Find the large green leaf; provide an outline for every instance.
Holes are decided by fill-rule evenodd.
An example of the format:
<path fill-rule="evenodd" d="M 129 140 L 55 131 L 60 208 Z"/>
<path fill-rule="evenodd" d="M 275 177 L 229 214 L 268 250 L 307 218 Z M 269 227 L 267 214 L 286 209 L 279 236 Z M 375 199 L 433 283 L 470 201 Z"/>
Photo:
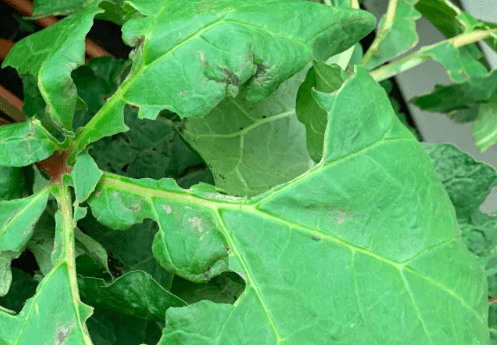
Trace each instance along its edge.
<path fill-rule="evenodd" d="M 300 86 L 297 94 L 296 107 L 296 113 L 299 121 L 305 125 L 306 129 L 306 135 L 307 147 L 310 156 L 316 163 L 321 160 L 323 152 L 323 144 L 327 122 L 327 112 L 319 106 L 313 96 L 313 89 L 323 92 L 331 93 L 339 89 L 346 77 L 345 72 L 337 65 L 329 65 L 323 62 L 315 61 L 306 76 L 305 80 Z"/>
<path fill-rule="evenodd" d="M 15 166 L 17 167 L 26 166 L 49 157 L 54 152 L 58 145 L 57 141 L 47 132 L 38 120 L 33 119 L 29 121 L 21 123 L 6 125 L 0 127 L 0 165 L 5 166 Z"/>
<path fill-rule="evenodd" d="M 86 303 L 93 305 L 97 304 L 119 313 L 153 321 L 164 322 L 166 310 L 170 307 L 181 307 L 186 305 L 186 303 L 162 287 L 148 274 L 142 271 L 135 271 L 124 274 L 108 286 L 103 279 L 87 277 L 78 277 L 78 281 L 82 299 Z"/>
<path fill-rule="evenodd" d="M 24 250 L 31 237 L 35 225 L 45 208 L 48 200 L 48 191 L 45 189 L 30 197 L 6 201 L 0 201 L 0 292 L 0 296 L 4 296 L 8 292 L 12 279 L 10 267 L 11 260 L 18 257 Z"/>
<path fill-rule="evenodd" d="M 181 135 L 194 150 L 201 155 L 212 171 L 217 187 L 231 195 L 242 196 L 252 196 L 262 193 L 279 184 L 284 183 L 302 174 L 310 168 L 310 162 L 305 143 L 305 130 L 295 116 L 295 100 L 297 91 L 305 75 L 305 71 L 300 73 L 282 84 L 274 94 L 260 102 L 255 103 L 246 100 L 243 92 L 236 98 L 227 97 L 207 115 L 199 119 L 187 117 L 180 131 Z"/>
<path fill-rule="evenodd" d="M 422 16 L 414 7 L 418 0 L 399 0 L 392 2 L 390 6 L 397 5 L 393 7 L 389 7 L 389 13 L 383 16 L 380 21 L 378 27 L 378 35 L 374 43 L 365 56 L 365 66 L 369 69 L 373 69 L 381 65 L 391 59 L 414 47 L 418 41 L 415 21 Z M 393 13 L 393 17 L 388 17 Z"/>
<path fill-rule="evenodd" d="M 402 344 L 488 344 L 486 286 L 484 275 L 460 238 L 453 207 L 421 146 L 396 117 L 382 88 L 361 68 L 334 94 L 314 93 L 318 102 L 329 113 L 322 161 L 311 171 L 258 197 L 248 200 L 218 194 L 212 187 L 201 185 L 188 190 L 181 189 L 171 180 L 134 180 L 105 173 L 95 192 L 88 201 L 99 221 L 115 228 L 126 228 L 149 217 L 158 222 L 159 229 L 153 244 L 154 256 L 168 269 L 190 280 L 203 281 L 226 270 L 238 272 L 247 282 L 246 289 L 234 306 L 205 301 L 183 308 L 170 308 L 167 313 L 167 323 L 161 343 L 201 344 L 300 344 L 304 343 L 321 344 L 331 341 L 338 343 Z M 350 98 L 358 100 L 351 108 Z"/>
<path fill-rule="evenodd" d="M 124 41 L 133 46 L 140 42 L 135 53 L 132 76 L 121 88 L 122 97 L 129 103 L 140 106 L 140 117 L 154 119 L 160 110 L 168 109 L 182 116 L 204 116 L 227 95 L 236 96 L 243 85 L 248 87 L 247 98 L 254 101 L 267 97 L 281 83 L 297 72 L 303 69 L 312 58 L 323 60 L 350 47 L 373 29 L 375 21 L 371 15 L 363 11 L 332 7 L 304 1 L 285 1 L 255 0 L 248 3 L 230 0 L 217 1 L 208 4 L 199 0 L 186 2 L 179 0 L 165 2 L 158 0 L 145 2 L 132 0 L 127 2 L 146 17 L 129 20 L 123 27 Z"/>
<path fill-rule="evenodd" d="M 10 66 L 16 68 L 21 75 L 29 74 L 37 78 L 38 87 L 47 105 L 47 111 L 51 117 L 63 130 L 72 131 L 73 114 L 76 108 L 77 98 L 76 88 L 71 78 L 71 72 L 79 65 L 84 65 L 85 37 L 92 25 L 95 15 L 103 11 L 98 6 L 100 0 L 95 0 L 82 10 L 41 31 L 31 35 L 18 42 L 12 49 L 6 58 L 2 67 Z"/>
<path fill-rule="evenodd" d="M 483 162 L 478 162 L 470 155 L 450 144 L 430 144 L 422 143 L 423 147 L 430 158 L 440 180 L 444 185 L 454 205 L 458 218 L 467 219 L 475 209 L 479 207 L 490 193 L 492 188 L 497 184 L 497 173 L 492 167 Z"/>

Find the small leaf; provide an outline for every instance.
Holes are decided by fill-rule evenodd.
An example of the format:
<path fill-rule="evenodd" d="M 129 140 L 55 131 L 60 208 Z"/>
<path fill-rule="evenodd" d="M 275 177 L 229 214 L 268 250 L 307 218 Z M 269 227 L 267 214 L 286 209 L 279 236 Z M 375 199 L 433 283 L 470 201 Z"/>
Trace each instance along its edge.
<path fill-rule="evenodd" d="M 79 155 L 74 166 L 71 176 L 74 183 L 75 190 L 76 196 L 76 202 L 81 203 L 86 200 L 93 191 L 98 182 L 102 175 L 102 171 L 98 167 L 91 156 L 87 153 Z"/>
<path fill-rule="evenodd" d="M 305 80 L 301 85 L 297 93 L 296 110 L 298 120 L 306 126 L 306 131 L 307 149 L 312 159 L 316 162 L 321 161 L 325 132 L 327 125 L 327 113 L 317 103 L 313 97 L 312 91 L 313 89 L 327 93 L 331 93 L 339 89 L 346 77 L 345 72 L 337 65 L 329 65 L 323 62 L 316 61 L 308 72 Z"/>
<path fill-rule="evenodd" d="M 8 125 L 0 126 L 0 165 L 5 166 L 18 166 L 16 167 L 26 166 L 49 157 L 56 149 L 58 145 L 57 141 L 46 131 L 38 120 L 33 119 L 26 122 Z"/>
<path fill-rule="evenodd" d="M 17 258 L 24 250 L 32 235 L 34 227 L 46 206 L 48 198 L 48 193 L 46 189 L 34 195 L 26 198 L 7 201 L 0 201 L 0 208 L 3 212 L 0 212 L 0 296 L 6 295 L 9 289 L 12 279 L 10 267 L 11 260 Z"/>
<path fill-rule="evenodd" d="M 436 86 L 434 92 L 418 96 L 412 99 L 411 102 L 423 110 L 427 110 L 435 112 L 448 113 L 451 117 L 455 111 L 469 109 L 481 103 L 488 101 L 493 94 L 497 92 L 497 70 L 493 70 L 484 76 L 475 76 L 465 82 L 458 84 L 453 84 L 446 86 Z"/>
<path fill-rule="evenodd" d="M 300 175 L 309 169 L 310 163 L 305 144 L 305 132 L 295 115 L 295 98 L 305 72 L 300 73 L 282 84 L 276 92 L 266 99 L 256 103 L 245 100 L 244 93 L 235 98 L 227 97 L 207 115 L 199 119 L 187 118 L 179 131 L 182 137 L 204 160 L 213 172 L 215 182 L 217 187 L 231 195 L 242 196 L 252 196 L 262 193 L 279 184 L 284 183 Z"/>
<path fill-rule="evenodd" d="M 112 284 L 106 285 L 103 279 L 78 276 L 78 283 L 82 299 L 86 303 L 93 305 L 97 304 L 119 313 L 153 321 L 165 322 L 165 316 L 166 310 L 170 307 L 181 307 L 186 305 L 186 303 L 162 287 L 148 274 L 142 271 L 134 271 L 125 274 L 114 281 Z"/>
<path fill-rule="evenodd" d="M 450 42 L 445 42 L 423 50 L 423 58 L 428 57 L 442 64 L 446 71 L 448 76 L 454 81 L 460 83 L 466 80 L 471 80 L 472 77 L 482 77 L 487 73 L 487 69 L 479 62 L 472 57 L 465 47 L 457 48 Z"/>
<path fill-rule="evenodd" d="M 411 49 L 417 44 L 418 38 L 415 21 L 422 16 L 414 7 L 418 0 L 397 0 L 394 11 L 394 16 L 391 21 L 386 19 L 387 14 L 382 17 L 379 23 L 378 28 L 377 42 L 373 44 L 373 47 L 366 53 L 365 58 L 367 62 L 365 66 L 369 69 L 373 69 Z"/>
<path fill-rule="evenodd" d="M 332 7 L 304 1 L 278 1 L 258 0 L 249 4 L 236 1 L 221 1 L 208 4 L 198 0 L 186 2 L 179 0 L 164 2 L 160 0 L 143 2 L 132 0 L 127 3 L 137 9 L 144 17 L 130 20 L 123 27 L 123 39 L 133 47 L 143 40 L 136 50 L 132 76 L 124 83 L 121 91 L 126 102 L 140 106 L 140 118 L 155 119 L 159 110 L 168 109 L 177 113 L 182 117 L 188 116 L 197 117 L 205 115 L 227 95 L 235 97 L 244 84 L 248 87 L 248 100 L 257 101 L 270 95 L 278 85 L 305 67 L 312 58 L 323 60 L 350 47 L 373 29 L 375 20 L 369 13 L 363 11 Z"/>
<path fill-rule="evenodd" d="M 70 76 L 72 70 L 79 65 L 84 65 L 84 40 L 93 23 L 94 16 L 102 11 L 98 6 L 100 0 L 95 0 L 82 10 L 41 31 L 24 38 L 14 46 L 4 61 L 3 67 L 10 66 L 16 68 L 21 75 L 29 74 L 37 78 L 39 89 L 47 106 L 47 110 L 53 121 L 60 126 L 62 130 L 72 131 L 72 122 L 77 100 L 76 88 Z"/>
<path fill-rule="evenodd" d="M 490 193 L 492 188 L 497 185 L 497 174 L 493 168 L 485 163 L 476 161 L 473 157 L 450 144 L 429 144 L 423 143 L 423 147 L 429 156 L 431 162 L 437 173 L 438 177 L 443 184 L 456 210 L 457 218 L 467 219 L 475 209 L 479 207 Z"/>
<path fill-rule="evenodd" d="M 473 125 L 472 134 L 479 152 L 481 153 L 485 152 L 489 148 L 497 142 L 497 94 L 495 94 L 487 101 L 489 102 L 484 103 L 479 106 L 479 113 Z"/>

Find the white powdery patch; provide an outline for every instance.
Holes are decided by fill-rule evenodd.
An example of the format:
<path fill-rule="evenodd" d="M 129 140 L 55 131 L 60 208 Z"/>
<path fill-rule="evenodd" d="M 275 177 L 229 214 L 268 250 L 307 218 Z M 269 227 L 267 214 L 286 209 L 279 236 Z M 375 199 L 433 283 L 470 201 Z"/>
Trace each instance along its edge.
<path fill-rule="evenodd" d="M 192 225 L 192 227 L 196 229 L 198 232 L 202 233 L 203 231 L 202 223 L 202 219 L 201 218 L 197 216 L 194 216 L 188 219 L 188 220 Z"/>
<path fill-rule="evenodd" d="M 172 208 L 168 205 L 163 205 L 163 208 L 166 213 L 167 214 L 173 213 L 172 212 Z"/>

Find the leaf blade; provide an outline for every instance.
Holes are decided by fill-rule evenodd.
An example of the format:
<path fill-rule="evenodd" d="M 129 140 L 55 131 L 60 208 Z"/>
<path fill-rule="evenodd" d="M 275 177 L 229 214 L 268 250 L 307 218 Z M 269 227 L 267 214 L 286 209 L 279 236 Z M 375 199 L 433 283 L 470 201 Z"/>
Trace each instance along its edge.
<path fill-rule="evenodd" d="M 249 339 L 262 343 L 323 343 L 333 337 L 338 341 L 373 342 L 394 341 L 446 344 L 455 343 L 488 342 L 486 285 L 483 273 L 459 237 L 453 207 L 424 152 L 410 132 L 397 119 L 382 88 L 361 68 L 333 95 L 315 92 L 318 102 L 329 114 L 323 162 L 309 172 L 260 196 L 249 200 L 220 195 L 212 187 L 201 185 L 184 191 L 171 181 L 133 180 L 106 174 L 89 203 L 98 219 L 113 227 L 126 227 L 147 217 L 156 220 L 160 228 L 153 245 L 155 258 L 175 273 L 192 280 L 206 279 L 227 269 L 237 272 L 247 281 L 247 287 L 234 306 L 203 302 L 184 308 L 167 310 L 168 323 L 160 343 L 178 342 L 194 345 L 200 338 L 204 344 L 244 344 Z M 344 109 L 352 94 L 362 100 L 354 109 Z M 441 326 L 443 311 L 443 305 L 451 309 L 453 317 Z M 365 185 L 362 180 L 375 181 L 384 187 L 379 193 L 376 185 Z M 106 201 L 110 197 L 121 201 L 109 207 Z M 460 259 L 455 273 L 451 257 Z M 450 335 L 442 334 L 439 327 L 452 330 Z M 396 301 L 394 305 L 376 302 L 380 300 Z M 207 250 L 203 246 L 205 241 L 212 241 Z M 404 313 L 404 321 L 399 322 L 399 312 Z M 390 331 L 381 324 L 394 325 Z M 193 263 L 183 256 L 196 257 Z M 391 315 L 379 320 L 377 315 Z"/>

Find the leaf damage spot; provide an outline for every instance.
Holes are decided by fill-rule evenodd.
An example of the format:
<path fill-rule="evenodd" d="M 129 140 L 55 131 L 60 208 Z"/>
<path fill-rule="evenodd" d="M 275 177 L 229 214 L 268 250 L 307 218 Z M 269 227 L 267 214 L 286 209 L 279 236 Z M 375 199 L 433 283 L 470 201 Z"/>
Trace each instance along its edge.
<path fill-rule="evenodd" d="M 75 327 L 75 325 L 72 325 L 67 328 L 63 327 L 57 327 L 56 334 L 56 338 L 54 341 L 54 345 L 60 345 L 65 344 L 67 339 L 69 335 Z"/>
<path fill-rule="evenodd" d="M 163 204 L 165 205 L 162 206 L 164 210 L 168 215 L 172 213 L 172 208 L 168 205 Z"/>
<path fill-rule="evenodd" d="M 313 236 L 310 238 L 315 241 L 319 241 L 322 239 L 314 236 Z"/>
<path fill-rule="evenodd" d="M 188 218 L 188 221 L 192 224 L 190 225 L 200 233 L 204 232 L 203 231 L 202 223 L 202 219 L 201 218 L 197 216 L 193 216 L 193 217 Z"/>

